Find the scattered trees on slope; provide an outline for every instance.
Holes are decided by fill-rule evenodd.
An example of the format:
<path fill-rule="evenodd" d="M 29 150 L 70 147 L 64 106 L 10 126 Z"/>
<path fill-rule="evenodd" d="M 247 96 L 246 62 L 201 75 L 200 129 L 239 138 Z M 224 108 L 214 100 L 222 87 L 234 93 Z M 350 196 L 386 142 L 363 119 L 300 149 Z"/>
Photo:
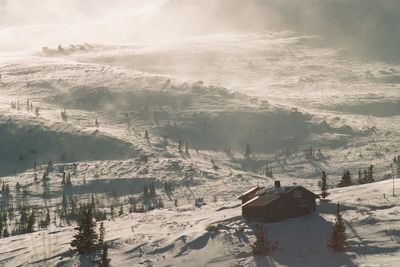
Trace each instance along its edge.
<path fill-rule="evenodd" d="M 351 174 L 349 170 L 345 171 L 338 185 L 336 186 L 340 187 L 344 187 L 353 185 L 351 178 Z"/>

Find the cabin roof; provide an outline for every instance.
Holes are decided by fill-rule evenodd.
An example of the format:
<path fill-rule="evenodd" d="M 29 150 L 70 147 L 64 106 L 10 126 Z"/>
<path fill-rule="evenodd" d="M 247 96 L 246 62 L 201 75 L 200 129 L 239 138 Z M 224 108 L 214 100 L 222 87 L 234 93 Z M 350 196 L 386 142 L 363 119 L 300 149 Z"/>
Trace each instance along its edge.
<path fill-rule="evenodd" d="M 291 186 L 289 187 L 283 187 L 275 188 L 277 187 L 267 188 L 259 191 L 256 196 L 245 203 L 241 205 L 243 206 L 242 207 L 254 206 L 252 207 L 259 206 L 264 206 L 272 202 L 277 199 L 281 198 L 282 196 L 286 195 L 295 189 L 300 189 L 304 191 L 307 191 L 311 195 L 316 198 L 319 198 L 319 196 L 301 186 Z"/>
<path fill-rule="evenodd" d="M 250 194 L 251 194 L 260 190 L 264 188 L 265 187 L 262 187 L 256 186 L 252 188 L 247 191 L 238 197 L 237 199 L 242 199 L 249 195 Z"/>
<path fill-rule="evenodd" d="M 280 195 L 276 194 L 269 194 L 267 195 L 258 195 L 245 203 L 241 206 L 264 206 L 269 203 L 281 197 Z"/>

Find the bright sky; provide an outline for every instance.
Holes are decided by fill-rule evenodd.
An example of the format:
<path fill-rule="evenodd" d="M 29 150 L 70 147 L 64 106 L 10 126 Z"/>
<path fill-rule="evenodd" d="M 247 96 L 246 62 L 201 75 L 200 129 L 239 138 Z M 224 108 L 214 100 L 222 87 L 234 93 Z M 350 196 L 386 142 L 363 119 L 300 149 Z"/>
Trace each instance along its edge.
<path fill-rule="evenodd" d="M 137 16 L 145 14 L 157 9 L 167 1 L 161 0 L 0 0 L 0 51 L 9 51 L 34 48 L 35 49 L 45 46 L 55 45 L 59 43 L 70 42 L 106 42 L 110 39 L 111 43 L 115 37 L 119 42 L 129 29 L 126 24 Z"/>

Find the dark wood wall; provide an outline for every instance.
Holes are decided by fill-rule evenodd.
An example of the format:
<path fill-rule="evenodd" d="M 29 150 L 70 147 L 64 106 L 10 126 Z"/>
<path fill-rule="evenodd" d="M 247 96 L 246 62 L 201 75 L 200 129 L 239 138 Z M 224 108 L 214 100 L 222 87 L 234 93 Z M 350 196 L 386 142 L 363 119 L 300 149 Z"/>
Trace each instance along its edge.
<path fill-rule="evenodd" d="M 314 212 L 316 208 L 315 195 L 307 190 L 300 188 L 295 188 L 295 189 L 284 195 L 278 199 L 266 204 L 265 206 L 253 206 L 249 205 L 242 208 L 243 216 L 250 220 L 260 221 L 265 222 L 274 222 L 289 218 L 301 216 L 310 213 Z M 301 191 L 300 196 L 294 192 L 299 189 Z"/>

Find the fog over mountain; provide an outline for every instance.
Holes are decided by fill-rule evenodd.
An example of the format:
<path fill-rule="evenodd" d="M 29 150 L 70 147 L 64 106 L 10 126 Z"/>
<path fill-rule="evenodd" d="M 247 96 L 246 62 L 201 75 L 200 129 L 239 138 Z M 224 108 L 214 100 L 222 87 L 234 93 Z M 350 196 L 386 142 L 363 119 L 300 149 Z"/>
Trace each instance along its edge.
<path fill-rule="evenodd" d="M 372 0 L 306 0 L 302 1 L 290 0 L 250 0 L 246 1 L 236 0 L 154 0 L 148 1 L 138 0 L 130 1 L 124 0 L 78 1 L 46 0 L 42 1 L 2 0 L 0 4 L 0 50 L 14 50 L 61 43 L 82 41 L 111 44 L 144 41 L 158 42 L 167 39 L 188 36 L 205 35 L 223 32 L 250 32 L 266 30 L 292 30 L 304 34 L 313 34 L 323 36 L 326 44 L 349 47 L 364 56 L 395 60 L 400 40 L 400 31 L 398 26 L 400 22 L 400 3 L 395 0 L 376 1 Z"/>

